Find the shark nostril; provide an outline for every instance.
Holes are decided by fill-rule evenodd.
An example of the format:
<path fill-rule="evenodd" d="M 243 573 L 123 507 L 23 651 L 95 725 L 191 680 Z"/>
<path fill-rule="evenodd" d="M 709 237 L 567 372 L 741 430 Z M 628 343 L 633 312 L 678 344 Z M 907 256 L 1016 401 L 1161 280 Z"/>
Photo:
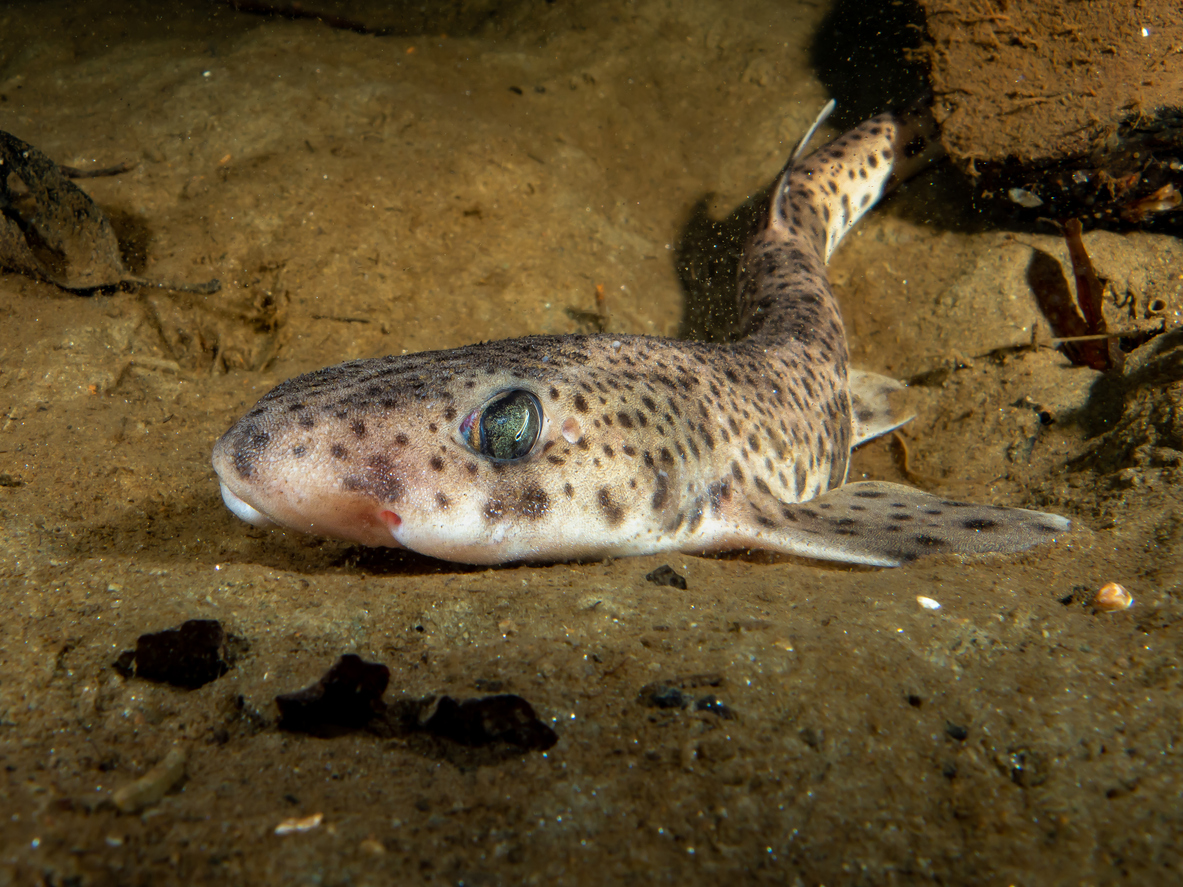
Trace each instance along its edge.
<path fill-rule="evenodd" d="M 382 521 L 392 533 L 400 526 L 402 522 L 400 516 L 389 510 L 380 511 L 379 517 Z"/>

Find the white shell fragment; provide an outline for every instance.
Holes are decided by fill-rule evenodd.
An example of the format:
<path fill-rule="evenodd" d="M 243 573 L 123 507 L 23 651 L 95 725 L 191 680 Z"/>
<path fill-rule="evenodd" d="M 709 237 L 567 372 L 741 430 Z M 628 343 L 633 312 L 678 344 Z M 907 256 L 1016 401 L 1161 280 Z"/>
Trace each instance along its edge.
<path fill-rule="evenodd" d="M 1018 188 L 1012 188 L 1008 190 L 1008 196 L 1011 201 L 1025 208 L 1034 208 L 1043 205 L 1044 201 L 1037 195 L 1024 189 Z"/>
<path fill-rule="evenodd" d="M 937 610 L 941 608 L 941 604 L 936 600 L 926 596 L 918 595 L 916 599 L 918 603 L 922 608 L 930 610 Z"/>
<path fill-rule="evenodd" d="M 1111 582 L 1104 585 L 1093 598 L 1092 604 L 1099 612 L 1115 612 L 1128 609 L 1133 605 L 1134 599 L 1130 592 L 1118 583 Z"/>
<path fill-rule="evenodd" d="M 310 831 L 319 827 L 323 820 L 323 814 L 319 812 L 305 817 L 286 819 L 276 826 L 274 833 L 279 836 Z"/>

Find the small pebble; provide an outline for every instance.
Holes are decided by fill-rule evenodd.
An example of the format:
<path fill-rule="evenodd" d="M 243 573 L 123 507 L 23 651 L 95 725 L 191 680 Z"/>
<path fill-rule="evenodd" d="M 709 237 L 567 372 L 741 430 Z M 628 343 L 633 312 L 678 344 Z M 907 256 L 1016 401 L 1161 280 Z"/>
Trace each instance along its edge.
<path fill-rule="evenodd" d="M 916 600 L 922 608 L 930 610 L 937 610 L 941 608 L 941 604 L 934 599 L 924 596 L 917 596 Z"/>
<path fill-rule="evenodd" d="M 1093 598 L 1092 604 L 1099 612 L 1115 612 L 1128 609 L 1133 605 L 1134 600 L 1131 593 L 1119 584 L 1111 582 L 1104 585 Z"/>
<path fill-rule="evenodd" d="M 649 581 L 660 586 L 668 586 L 683 590 L 687 590 L 687 583 L 684 577 L 677 573 L 667 564 L 659 567 L 647 574 L 645 578 Z"/>

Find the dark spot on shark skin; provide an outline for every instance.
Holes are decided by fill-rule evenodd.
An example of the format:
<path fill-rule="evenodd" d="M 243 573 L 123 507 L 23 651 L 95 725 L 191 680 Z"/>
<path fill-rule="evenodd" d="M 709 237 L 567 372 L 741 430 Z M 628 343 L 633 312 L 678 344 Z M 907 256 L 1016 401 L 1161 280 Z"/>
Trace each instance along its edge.
<path fill-rule="evenodd" d="M 442 510 L 446 510 L 450 505 L 450 501 L 444 493 L 438 492 L 436 495 L 436 500 L 438 507 Z"/>
<path fill-rule="evenodd" d="M 499 499 L 489 499 L 484 506 L 483 513 L 487 521 L 494 522 L 499 520 L 504 516 L 505 510 L 503 501 Z"/>
<path fill-rule="evenodd" d="M 971 518 L 962 522 L 963 527 L 970 530 L 980 531 L 996 529 L 998 525 L 995 521 L 981 518 Z"/>
<path fill-rule="evenodd" d="M 574 494 L 574 487 L 568 482 L 563 486 L 564 494 L 569 498 L 573 498 Z"/>
<path fill-rule="evenodd" d="M 356 437 L 362 438 L 366 435 L 367 431 L 365 422 L 361 420 L 354 420 L 351 424 L 351 430 Z"/>
<path fill-rule="evenodd" d="M 349 454 L 347 449 L 343 446 L 339 444 L 333 444 L 330 448 L 330 455 L 334 458 L 340 460 L 347 459 Z"/>
<path fill-rule="evenodd" d="M 582 394 L 576 394 L 574 401 L 574 405 L 576 410 L 581 413 L 586 413 L 588 410 L 588 405 L 585 398 Z"/>
<path fill-rule="evenodd" d="M 240 442 L 245 437 L 245 442 L 238 445 L 234 450 L 233 463 L 236 471 L 242 479 L 247 479 L 253 474 L 256 459 L 270 445 L 271 437 L 269 433 L 249 425 L 241 431 L 239 438 Z"/>
<path fill-rule="evenodd" d="M 663 474 L 657 474 L 655 480 L 654 491 L 650 502 L 652 510 L 660 510 L 664 505 L 668 496 L 669 482 L 668 477 Z"/>
<path fill-rule="evenodd" d="M 857 521 L 850 518 L 841 518 L 833 522 L 834 532 L 840 535 L 852 536 L 856 536 L 860 535 L 860 531 L 857 527 Z"/>
<path fill-rule="evenodd" d="M 348 475 L 342 481 L 342 486 L 346 491 L 362 493 L 384 503 L 398 503 L 405 494 L 405 486 L 401 478 L 396 475 L 386 456 L 380 453 L 369 457 L 362 469 L 361 473 Z"/>
<path fill-rule="evenodd" d="M 429 461 L 429 464 L 432 469 L 437 472 L 443 472 L 445 465 L 443 459 L 437 455 L 433 455 Z"/>
<path fill-rule="evenodd" d="M 924 534 L 919 534 L 913 538 L 919 546 L 933 548 L 945 545 L 946 540 Z"/>
<path fill-rule="evenodd" d="M 538 484 L 531 484 L 524 489 L 520 495 L 517 510 L 521 515 L 531 520 L 536 520 L 544 516 L 549 512 L 550 504 L 550 499 L 546 492 Z"/>
<path fill-rule="evenodd" d="M 615 527 L 620 524 L 623 519 L 624 511 L 620 505 L 615 502 L 609 490 L 605 487 L 598 491 L 597 499 L 600 509 L 604 514 L 609 526 Z"/>
<path fill-rule="evenodd" d="M 855 492 L 856 497 L 868 499 L 876 499 L 885 497 L 886 493 L 879 491 L 868 491 L 864 490 Z"/>

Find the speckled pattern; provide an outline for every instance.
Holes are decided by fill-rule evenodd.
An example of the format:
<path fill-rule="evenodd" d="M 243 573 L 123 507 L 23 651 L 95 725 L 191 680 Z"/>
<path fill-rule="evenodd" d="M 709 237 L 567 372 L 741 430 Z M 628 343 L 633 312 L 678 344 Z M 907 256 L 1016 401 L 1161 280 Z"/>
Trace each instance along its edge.
<path fill-rule="evenodd" d="M 842 237 L 888 188 L 927 164 L 936 152 L 927 114 L 876 116 L 804 160 L 791 159 L 773 191 L 765 216 L 747 245 L 738 286 L 742 323 L 735 342 L 719 344 L 612 335 L 529 337 L 432 352 L 348 362 L 286 381 L 268 394 L 217 442 L 213 457 L 228 505 L 247 520 L 374 545 L 396 545 L 445 559 L 476 563 L 753 547 L 846 561 L 892 566 L 932 551 L 1014 551 L 1054 538 L 1069 526 L 1061 517 L 1020 510 L 952 503 L 906 487 L 880 483 L 845 484 L 851 446 L 896 425 L 876 390 L 883 380 L 864 373 L 852 394 L 845 331 L 824 267 Z M 460 431 L 461 424 L 503 393 L 520 388 L 535 394 L 543 408 L 542 430 L 527 457 L 498 462 L 474 451 Z"/>

